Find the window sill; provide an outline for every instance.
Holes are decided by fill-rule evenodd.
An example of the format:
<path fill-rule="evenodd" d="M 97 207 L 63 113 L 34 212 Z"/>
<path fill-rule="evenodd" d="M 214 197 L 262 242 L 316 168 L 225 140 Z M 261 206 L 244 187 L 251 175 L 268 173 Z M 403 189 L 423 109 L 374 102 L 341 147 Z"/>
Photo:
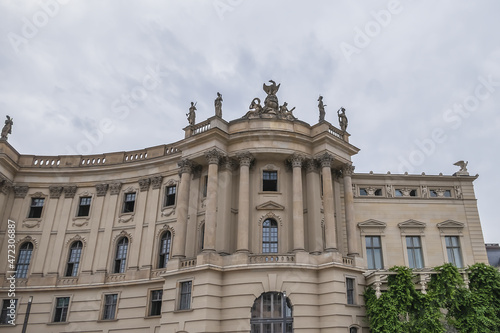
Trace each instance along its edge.
<path fill-rule="evenodd" d="M 45 323 L 48 325 L 66 325 L 70 323 L 67 321 L 63 322 L 53 322 Z"/>
<path fill-rule="evenodd" d="M 191 308 L 191 309 L 175 310 L 174 313 L 183 313 L 192 312 L 195 310 Z"/>
<path fill-rule="evenodd" d="M 100 319 L 96 321 L 99 323 L 112 322 L 116 322 L 119 320 L 117 319 Z"/>
<path fill-rule="evenodd" d="M 143 318 L 145 319 L 158 319 L 162 317 L 161 315 L 155 315 L 153 316 L 147 316 Z"/>
<path fill-rule="evenodd" d="M 279 191 L 259 191 L 258 194 L 266 194 L 279 195 L 283 194 Z"/>

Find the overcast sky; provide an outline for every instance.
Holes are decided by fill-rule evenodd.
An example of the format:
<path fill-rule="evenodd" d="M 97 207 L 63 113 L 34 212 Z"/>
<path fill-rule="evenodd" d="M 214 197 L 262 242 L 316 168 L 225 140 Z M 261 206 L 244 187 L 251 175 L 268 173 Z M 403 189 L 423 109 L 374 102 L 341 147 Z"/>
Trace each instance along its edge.
<path fill-rule="evenodd" d="M 271 79 L 282 85 L 277 95 L 281 103 L 286 101 L 300 120 L 313 124 L 318 121 L 317 98 L 322 94 L 326 105 L 326 120 L 338 126 L 336 110 L 343 106 L 349 119 L 350 142 L 362 150 L 353 159 L 357 172 L 451 174 L 459 170 L 453 164 L 459 160 L 469 161 L 469 173 L 481 175 L 474 184 L 486 242 L 500 242 L 498 180 L 500 137 L 500 19 L 500 1 L 371 1 L 366 5 L 351 1 L 260 1 L 256 0 L 164 1 L 109 1 L 55 0 L 33 1 L 0 0 L 0 115 L 2 124 L 7 114 L 14 118 L 13 132 L 8 141 L 21 153 L 40 155 L 87 154 L 139 149 L 174 142 L 183 138 L 187 111 L 191 101 L 197 102 L 197 123 L 214 114 L 213 102 L 218 90 L 224 96 L 223 117 L 228 121 L 244 116 L 253 97 L 266 98 L 261 85 Z"/>

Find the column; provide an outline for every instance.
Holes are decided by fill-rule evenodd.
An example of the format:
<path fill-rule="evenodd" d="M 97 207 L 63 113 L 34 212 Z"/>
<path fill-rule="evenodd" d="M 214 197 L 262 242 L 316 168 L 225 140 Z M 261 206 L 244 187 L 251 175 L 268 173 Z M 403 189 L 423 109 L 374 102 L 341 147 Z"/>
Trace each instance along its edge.
<path fill-rule="evenodd" d="M 238 217 L 237 240 L 237 252 L 249 252 L 249 170 L 253 157 L 249 152 L 244 152 L 237 155 L 240 165 L 239 193 L 238 202 Z"/>
<path fill-rule="evenodd" d="M 184 159 L 177 163 L 180 168 L 181 178 L 179 186 L 179 195 L 177 203 L 177 211 L 176 234 L 173 240 L 173 251 L 172 257 L 183 258 L 185 257 L 186 228 L 187 226 L 189 202 L 189 195 L 191 175 L 193 164 L 190 160 Z"/>
<path fill-rule="evenodd" d="M 294 154 L 290 159 L 292 164 L 293 172 L 293 241 L 293 251 L 305 251 L 304 242 L 304 228 L 303 205 L 302 182 L 302 164 L 304 160 L 303 156 L 298 154 Z"/>
<path fill-rule="evenodd" d="M 145 239 L 146 239 L 145 244 L 143 244 L 144 250 L 141 254 L 141 259 L 140 261 L 142 269 L 148 269 L 155 268 L 155 260 L 153 260 L 152 255 L 154 253 L 155 235 L 156 227 L 155 223 L 158 210 L 159 210 L 161 189 L 163 178 L 162 176 L 155 176 L 150 179 L 152 188 L 150 196 L 148 194 L 148 202 L 146 208 L 146 215 L 147 227 Z"/>
<path fill-rule="evenodd" d="M 345 214 L 347 229 L 348 255 L 359 256 L 360 252 L 359 238 L 357 234 L 356 226 L 354 220 L 354 198 L 352 186 L 352 179 L 351 177 L 354 170 L 354 166 L 350 165 L 346 165 L 342 170 L 343 171 L 344 185 L 344 198 Z"/>
<path fill-rule="evenodd" d="M 231 218 L 232 213 L 231 208 L 233 194 L 232 191 L 232 181 L 233 171 L 235 163 L 232 159 L 226 158 L 221 162 L 221 169 L 219 173 L 218 200 L 217 222 L 216 249 L 219 254 L 230 254 L 234 245 L 230 244 L 233 240 L 232 235 L 233 224 Z"/>
<path fill-rule="evenodd" d="M 307 217 L 309 236 L 309 251 L 314 254 L 320 254 L 323 250 L 323 239 L 321 225 L 321 186 L 318 167 L 316 160 L 310 158 L 306 163 L 306 175 L 307 197 Z"/>
<path fill-rule="evenodd" d="M 331 169 L 331 164 L 334 158 L 330 153 L 325 153 L 319 157 L 322 169 L 323 187 L 323 201 L 324 215 L 325 237 L 325 251 L 336 251 L 337 249 L 336 225 L 335 216 L 333 191 Z"/>
<path fill-rule="evenodd" d="M 223 155 L 218 149 L 213 149 L 204 153 L 208 163 L 208 171 L 207 194 L 206 203 L 205 222 L 204 245 L 203 252 L 211 252 L 215 251 L 217 218 L 217 203 L 218 181 L 218 168 L 219 162 Z"/>

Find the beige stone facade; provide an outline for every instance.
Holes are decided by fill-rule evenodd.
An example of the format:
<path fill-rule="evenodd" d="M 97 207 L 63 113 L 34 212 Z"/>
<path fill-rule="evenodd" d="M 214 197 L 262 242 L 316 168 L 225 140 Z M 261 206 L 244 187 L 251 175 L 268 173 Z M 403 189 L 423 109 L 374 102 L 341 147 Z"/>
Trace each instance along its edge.
<path fill-rule="evenodd" d="M 368 332 L 362 294 L 367 285 L 384 290 L 384 270 L 395 265 L 414 266 L 421 276 L 420 289 L 424 289 L 429 268 L 451 261 L 462 267 L 487 260 L 473 186 L 475 178 L 463 172 L 452 175 L 355 174 L 351 159 L 359 150 L 349 142 L 349 134 L 324 121 L 312 126 L 298 120 L 267 117 L 226 121 L 217 116 L 185 128 L 186 138 L 176 143 L 148 148 L 138 151 L 87 156 L 62 156 L 44 157 L 19 154 L 6 140 L 0 141 L 0 268 L 2 304 L 17 298 L 16 325 L 2 324 L 2 332 L 20 332 L 27 310 L 28 298 L 33 296 L 27 332 L 263 332 L 264 327 L 287 327 L 283 332 L 349 332 Z M 11 271 L 17 268 L 14 296 L 8 297 Z"/>

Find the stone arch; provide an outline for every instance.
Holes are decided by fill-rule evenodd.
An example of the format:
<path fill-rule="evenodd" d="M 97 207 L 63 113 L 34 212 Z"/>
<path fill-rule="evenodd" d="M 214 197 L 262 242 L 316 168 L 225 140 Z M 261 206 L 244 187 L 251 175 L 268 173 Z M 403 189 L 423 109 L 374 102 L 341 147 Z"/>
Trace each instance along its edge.
<path fill-rule="evenodd" d="M 272 212 L 269 212 L 264 215 L 261 216 L 258 223 L 258 226 L 261 227 L 264 220 L 265 221 L 267 219 L 274 219 L 279 225 L 281 228 L 283 225 L 283 223 L 281 217 L 277 215 Z"/>

